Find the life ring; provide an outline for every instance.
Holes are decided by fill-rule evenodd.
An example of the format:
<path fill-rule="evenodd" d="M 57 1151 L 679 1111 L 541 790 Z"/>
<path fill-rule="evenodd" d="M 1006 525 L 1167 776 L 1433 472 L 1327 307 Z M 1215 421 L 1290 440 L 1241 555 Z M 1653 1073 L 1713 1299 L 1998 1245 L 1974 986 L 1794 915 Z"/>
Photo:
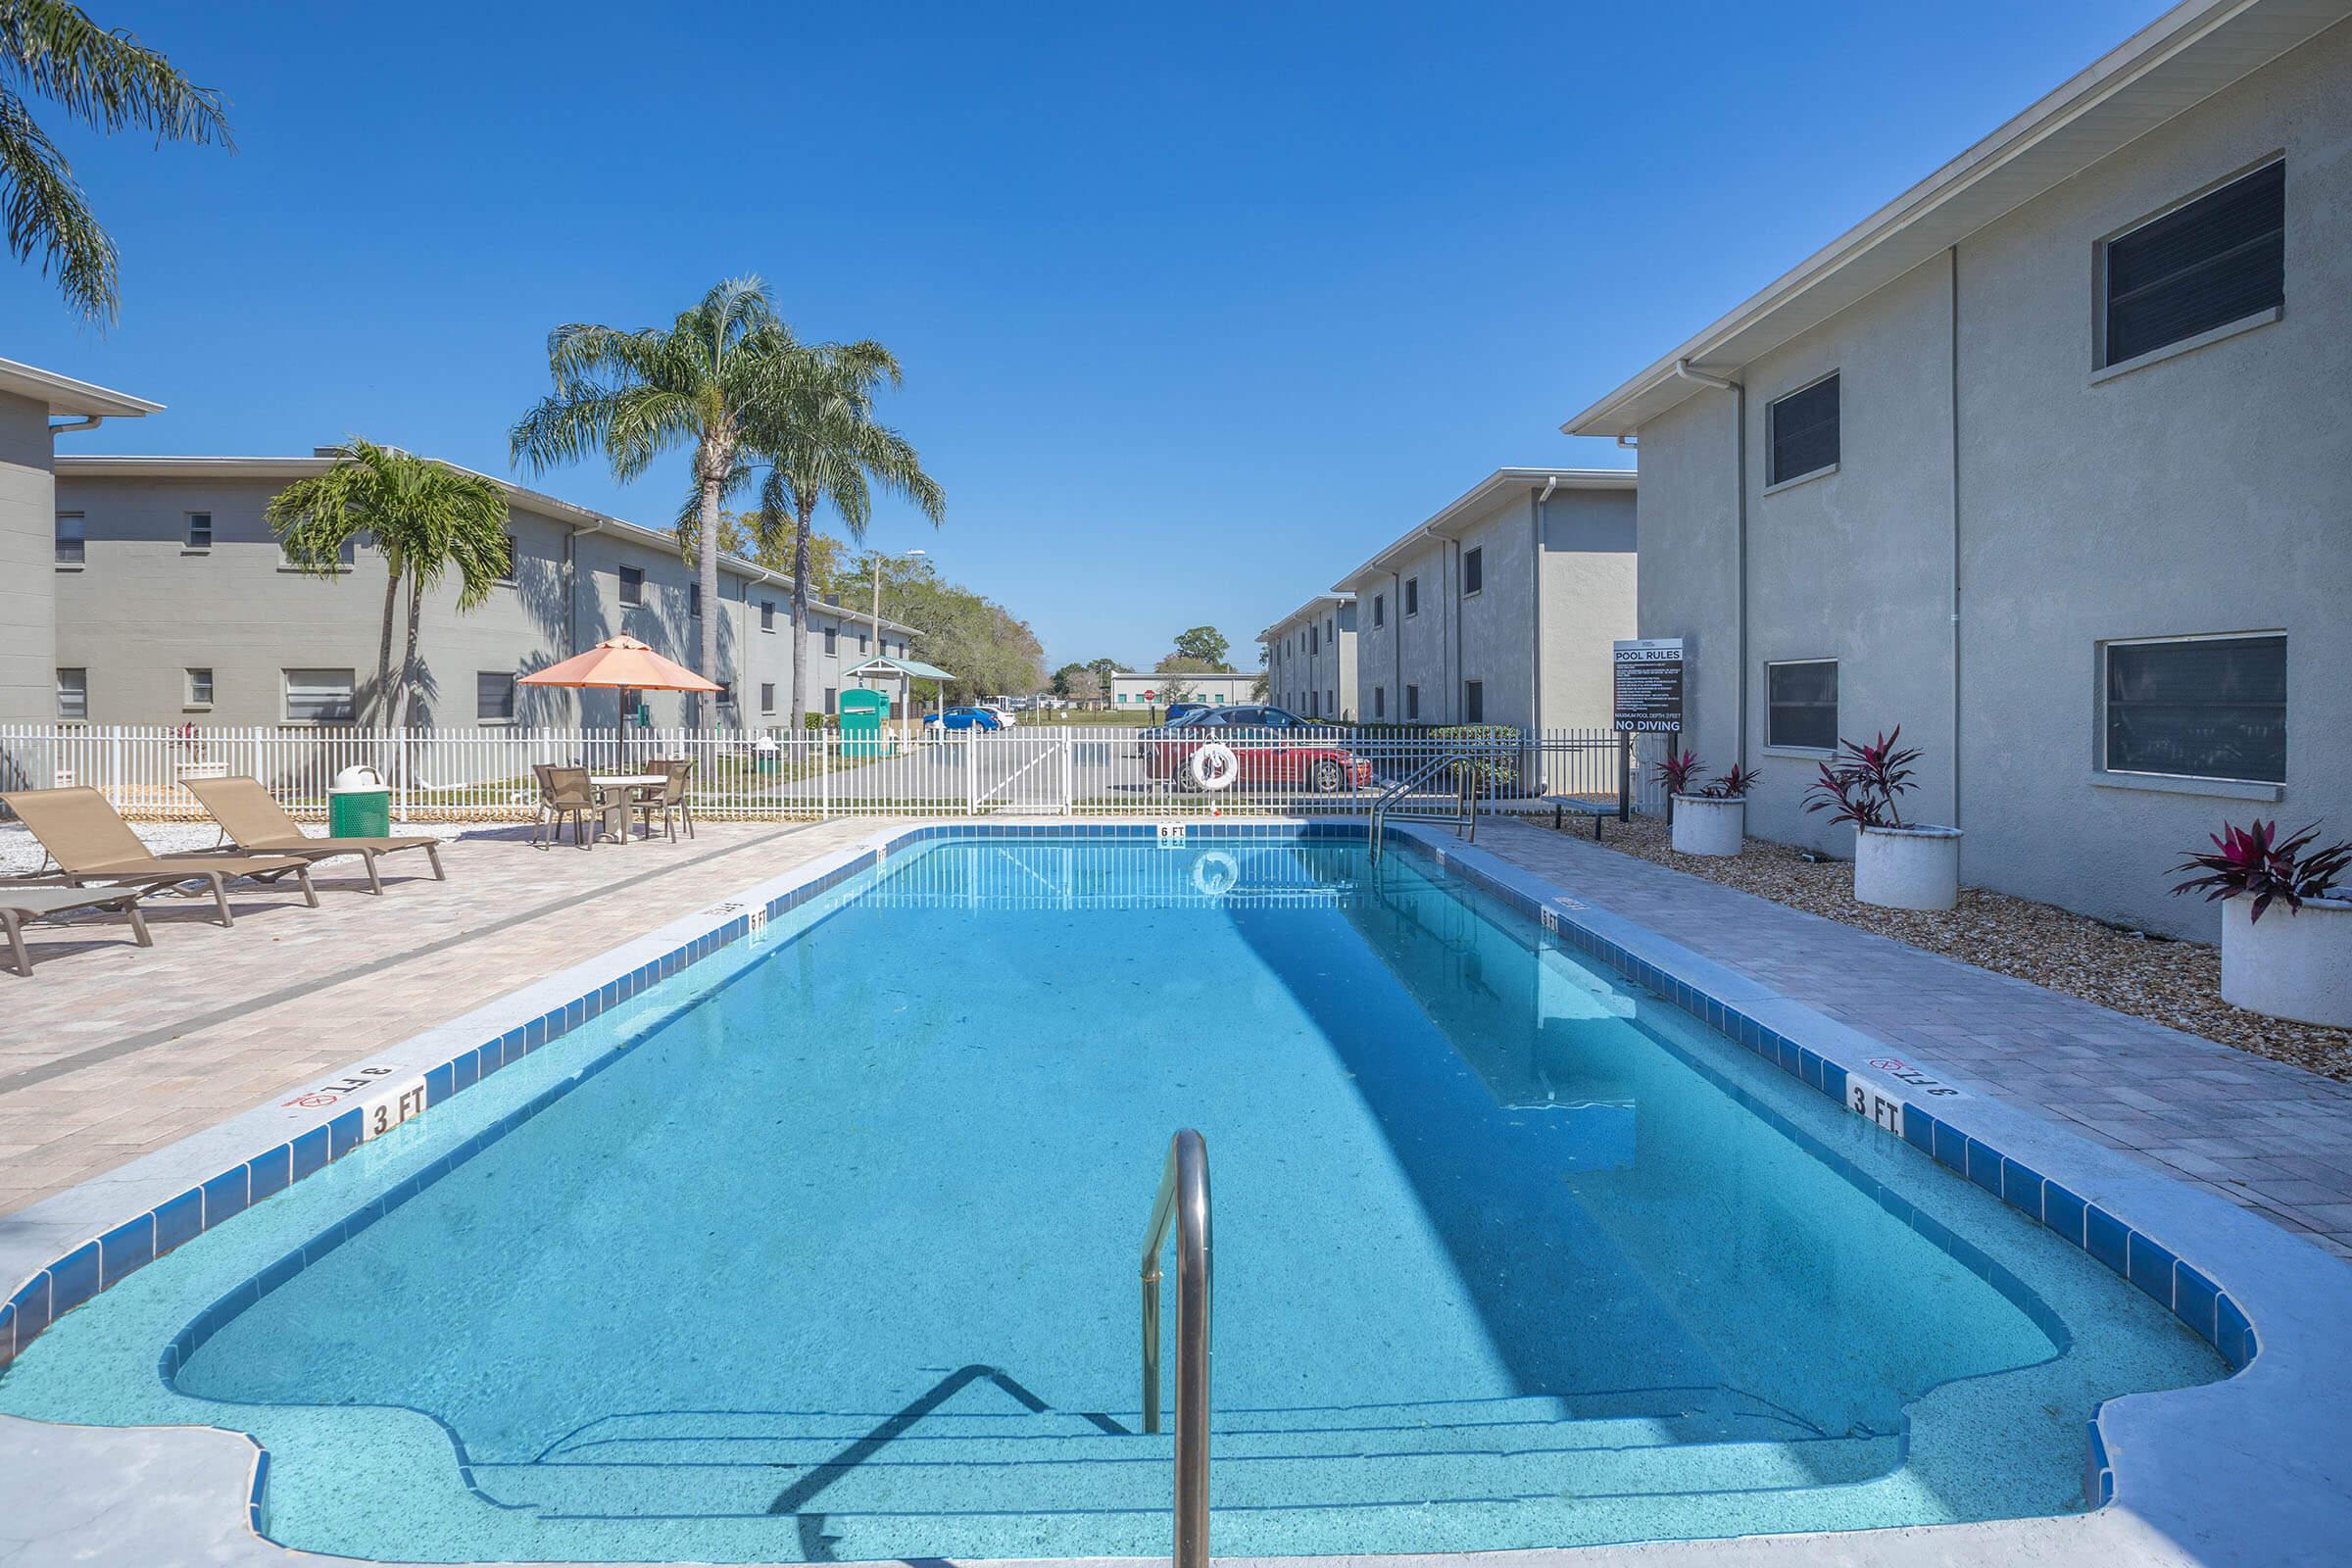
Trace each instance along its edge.
<path fill-rule="evenodd" d="M 1200 856 L 1192 868 L 1192 879 L 1198 893 L 1208 898 L 1220 898 L 1231 892 L 1239 881 L 1240 869 L 1233 858 L 1224 851 L 1209 851 Z"/>
<path fill-rule="evenodd" d="M 1211 741 L 1194 751 L 1188 762 L 1188 771 L 1194 783 L 1201 790 L 1214 793 L 1230 789 L 1238 780 L 1240 770 L 1238 758 L 1232 749 L 1221 743 Z"/>

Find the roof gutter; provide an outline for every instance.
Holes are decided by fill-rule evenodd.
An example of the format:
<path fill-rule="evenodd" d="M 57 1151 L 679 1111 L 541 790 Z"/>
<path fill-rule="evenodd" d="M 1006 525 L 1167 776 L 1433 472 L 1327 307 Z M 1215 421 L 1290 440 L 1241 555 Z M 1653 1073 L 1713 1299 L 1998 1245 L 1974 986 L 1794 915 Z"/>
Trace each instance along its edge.
<path fill-rule="evenodd" d="M 52 438 L 60 434 L 88 430 L 98 427 L 108 416 L 97 414 L 75 420 L 48 424 L 48 431 Z"/>

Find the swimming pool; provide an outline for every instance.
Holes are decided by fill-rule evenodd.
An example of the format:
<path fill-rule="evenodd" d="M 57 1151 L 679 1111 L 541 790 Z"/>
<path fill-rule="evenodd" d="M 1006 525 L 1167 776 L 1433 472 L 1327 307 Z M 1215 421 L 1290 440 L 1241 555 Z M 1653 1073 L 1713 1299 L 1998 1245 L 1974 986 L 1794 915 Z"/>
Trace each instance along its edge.
<path fill-rule="evenodd" d="M 279 1542 L 368 1558 L 709 1559 L 1156 1555 L 1167 1545 L 1168 1439 L 1136 1436 L 1133 1250 L 1170 1131 L 1193 1124 L 1207 1136 L 1218 1202 L 1215 1549 L 1250 1554 L 1450 1550 L 1996 1518 L 2082 1507 L 2084 1422 L 2105 1397 L 2221 1378 L 2227 1364 L 2147 1296 L 2035 1223 L 1420 857 L 1272 836 L 1191 845 L 1034 837 L 925 843 L 841 884 L 136 1273 L 55 1325 L 0 1380 L 0 1409 L 83 1423 L 204 1422 L 253 1432 L 271 1453 L 265 1526 Z"/>

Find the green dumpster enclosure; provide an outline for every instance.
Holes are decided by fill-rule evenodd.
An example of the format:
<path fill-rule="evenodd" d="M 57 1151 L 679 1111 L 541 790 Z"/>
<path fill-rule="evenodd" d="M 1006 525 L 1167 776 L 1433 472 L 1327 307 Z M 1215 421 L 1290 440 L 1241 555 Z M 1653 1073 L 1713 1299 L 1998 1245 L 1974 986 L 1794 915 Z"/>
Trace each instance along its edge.
<path fill-rule="evenodd" d="M 328 833 L 335 837 L 386 837 L 391 833 L 390 788 L 373 768 L 363 765 L 344 769 L 328 791 Z"/>
<path fill-rule="evenodd" d="M 867 689 L 852 688 L 840 692 L 837 701 L 837 715 L 843 742 L 843 755 L 847 757 L 878 757 L 884 755 L 884 726 L 891 713 L 891 697 L 886 693 Z"/>

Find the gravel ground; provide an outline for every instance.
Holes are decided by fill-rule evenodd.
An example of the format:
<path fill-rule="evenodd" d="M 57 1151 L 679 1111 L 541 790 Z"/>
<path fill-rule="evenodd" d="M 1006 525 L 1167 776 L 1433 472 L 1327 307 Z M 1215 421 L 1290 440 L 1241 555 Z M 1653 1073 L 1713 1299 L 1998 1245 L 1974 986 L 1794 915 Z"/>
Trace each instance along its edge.
<path fill-rule="evenodd" d="M 134 829 L 151 852 L 159 856 L 214 849 L 221 840 L 216 825 L 189 823 L 134 823 Z M 0 876 L 26 876 L 36 871 L 44 861 L 40 847 L 24 828 L 12 822 L 0 826 Z M 401 836 L 432 836 L 446 841 L 481 827 L 481 823 L 395 823 L 395 833 Z M 305 829 L 314 836 L 323 836 L 323 827 Z"/>
<path fill-rule="evenodd" d="M 1651 818 L 1607 825 L 1603 846 L 2149 1020 L 2336 1078 L 2352 1080 L 2352 1032 L 2275 1019 L 2230 1005 L 2219 995 L 2221 956 L 2217 947 L 2122 931 L 2054 906 L 1982 890 L 1964 889 L 1952 911 L 1911 911 L 1862 905 L 1851 897 L 1851 863 L 1808 861 L 1790 847 L 1750 839 L 1738 858 L 1684 856 L 1671 850 L 1667 826 Z M 1586 837 L 1591 829 L 1571 820 L 1563 829 Z"/>

